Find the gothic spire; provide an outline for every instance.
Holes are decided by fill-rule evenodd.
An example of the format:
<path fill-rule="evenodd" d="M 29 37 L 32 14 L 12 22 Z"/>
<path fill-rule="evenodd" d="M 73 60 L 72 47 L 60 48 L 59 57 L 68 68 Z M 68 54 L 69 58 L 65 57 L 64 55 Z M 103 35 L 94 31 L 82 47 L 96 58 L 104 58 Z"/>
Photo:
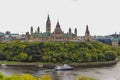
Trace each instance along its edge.
<path fill-rule="evenodd" d="M 47 18 L 46 25 L 46 32 L 51 33 L 51 24 L 49 16 L 49 13 Z"/>
<path fill-rule="evenodd" d="M 47 21 L 50 21 L 49 15 L 48 13 Z"/>
<path fill-rule="evenodd" d="M 33 34 L 33 27 L 31 25 L 31 28 L 30 33 Z"/>
<path fill-rule="evenodd" d="M 69 34 L 71 34 L 71 28 L 69 28 Z"/>
<path fill-rule="evenodd" d="M 40 33 L 40 29 L 38 25 L 37 32 L 38 33 Z"/>
<path fill-rule="evenodd" d="M 88 27 L 88 25 L 86 25 L 86 34 L 90 34 Z"/>
<path fill-rule="evenodd" d="M 60 27 L 59 22 L 58 20 L 57 23 L 56 27 Z"/>
<path fill-rule="evenodd" d="M 85 35 L 85 39 L 88 43 L 90 40 L 90 33 L 88 27 L 88 25 L 86 25 L 86 30 Z"/>
<path fill-rule="evenodd" d="M 77 29 L 76 27 L 74 32 L 77 37 Z"/>
<path fill-rule="evenodd" d="M 56 26 L 56 27 L 53 33 L 56 34 L 63 34 L 63 32 L 60 27 L 59 22 L 58 20 Z"/>

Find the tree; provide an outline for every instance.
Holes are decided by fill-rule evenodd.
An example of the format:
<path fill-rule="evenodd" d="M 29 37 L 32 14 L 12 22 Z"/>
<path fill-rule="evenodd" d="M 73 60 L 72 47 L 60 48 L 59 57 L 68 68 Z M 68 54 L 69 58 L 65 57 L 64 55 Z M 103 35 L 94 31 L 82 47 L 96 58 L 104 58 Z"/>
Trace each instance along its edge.
<path fill-rule="evenodd" d="M 1 52 L 0 53 L 0 60 L 5 60 L 6 58 L 5 54 Z"/>
<path fill-rule="evenodd" d="M 98 57 L 96 52 L 96 55 L 95 53 L 91 55 L 91 61 L 94 62 L 98 61 Z"/>
<path fill-rule="evenodd" d="M 106 61 L 115 60 L 117 56 L 117 54 L 113 51 L 106 51 L 104 55 L 105 55 L 105 57 Z"/>
<path fill-rule="evenodd" d="M 16 56 L 18 61 L 23 61 L 23 62 L 28 60 L 28 55 L 25 53 L 22 52 Z"/>

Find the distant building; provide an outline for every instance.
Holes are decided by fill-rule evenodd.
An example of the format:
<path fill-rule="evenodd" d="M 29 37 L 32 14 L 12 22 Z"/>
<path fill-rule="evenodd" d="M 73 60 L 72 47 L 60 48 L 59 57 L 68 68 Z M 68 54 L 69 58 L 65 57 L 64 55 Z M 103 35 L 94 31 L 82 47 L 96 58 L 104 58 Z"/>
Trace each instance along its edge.
<path fill-rule="evenodd" d="M 103 43 L 107 44 L 112 45 L 112 40 L 108 38 L 102 37 L 104 38 L 97 38 L 96 40 Z"/>
<path fill-rule="evenodd" d="M 120 44 L 120 34 L 115 34 L 117 33 L 111 35 L 105 36 L 101 37 L 103 36 L 96 38 L 97 41 L 107 44 L 114 46 L 119 46 Z"/>
<path fill-rule="evenodd" d="M 119 46 L 119 43 L 120 39 L 118 34 L 117 36 L 117 33 L 114 34 L 110 36 L 113 36 L 112 41 L 112 46 Z"/>
<path fill-rule="evenodd" d="M 17 33 L 11 33 L 10 31 L 6 31 L 6 33 L 4 35 L 4 40 L 2 41 L 7 42 L 16 40 L 20 40 L 18 39 L 20 35 Z"/>
<path fill-rule="evenodd" d="M 10 36 L 11 32 L 10 31 L 6 31 L 4 35 L 5 36 L 4 39 L 5 42 L 11 41 L 11 37 Z"/>
<path fill-rule="evenodd" d="M 1 43 L 4 39 L 4 33 L 0 32 L 0 41 Z"/>
<path fill-rule="evenodd" d="M 77 39 L 77 31 L 76 27 L 73 34 L 70 27 L 69 29 L 68 32 L 69 33 L 64 33 L 64 30 L 63 32 L 60 26 L 59 22 L 58 20 L 55 28 L 53 32 L 51 32 L 51 22 L 49 16 L 50 15 L 48 15 L 46 23 L 46 32 L 42 32 L 44 33 L 40 32 L 40 30 L 39 26 L 35 32 L 33 31 L 33 27 L 31 27 L 30 31 L 30 35 L 28 31 L 26 34 L 26 39 L 30 41 L 73 41 Z"/>
<path fill-rule="evenodd" d="M 112 46 L 119 46 L 119 42 L 118 44 L 119 40 L 118 38 L 113 38 L 112 41 Z"/>

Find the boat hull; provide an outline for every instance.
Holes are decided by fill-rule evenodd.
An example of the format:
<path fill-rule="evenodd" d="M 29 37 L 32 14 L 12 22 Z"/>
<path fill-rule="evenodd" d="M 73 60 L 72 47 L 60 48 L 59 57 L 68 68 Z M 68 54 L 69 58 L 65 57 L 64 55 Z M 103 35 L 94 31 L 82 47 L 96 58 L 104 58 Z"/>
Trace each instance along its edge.
<path fill-rule="evenodd" d="M 74 69 L 54 69 L 57 71 L 65 71 L 72 70 Z"/>
<path fill-rule="evenodd" d="M 73 70 L 73 68 L 64 68 L 60 69 L 54 69 L 57 71 L 62 71 Z"/>
<path fill-rule="evenodd" d="M 56 65 L 55 70 L 60 71 L 70 70 L 74 69 L 70 66 L 66 64 L 62 65 L 64 66 L 57 66 Z"/>

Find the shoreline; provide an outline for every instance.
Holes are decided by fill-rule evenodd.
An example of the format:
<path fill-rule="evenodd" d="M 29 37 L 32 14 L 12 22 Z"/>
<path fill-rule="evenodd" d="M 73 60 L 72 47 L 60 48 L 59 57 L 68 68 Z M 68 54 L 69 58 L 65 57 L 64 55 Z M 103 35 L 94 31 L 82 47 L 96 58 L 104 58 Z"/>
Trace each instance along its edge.
<path fill-rule="evenodd" d="M 78 63 L 72 64 L 70 65 L 76 68 L 87 68 L 96 67 L 100 67 L 109 66 L 117 64 L 118 61 L 119 63 L 119 60 L 115 60 L 113 61 L 98 62 L 92 62 L 82 63 Z"/>
<path fill-rule="evenodd" d="M 20 67 L 25 68 L 33 68 L 37 70 L 38 69 L 55 69 L 53 68 L 57 65 L 62 65 L 64 64 L 60 64 L 56 63 L 57 64 L 53 63 L 44 63 L 46 64 L 42 63 L 44 64 L 30 63 L 24 63 L 20 62 L 22 63 L 8 64 L 6 64 L 2 63 L 6 66 L 9 67 L 13 67 L 22 68 Z M 118 58 L 117 60 L 110 61 L 100 62 L 91 62 L 79 63 L 75 63 L 67 64 L 73 67 L 74 68 L 86 68 L 97 67 L 101 67 L 113 65 L 117 63 L 118 62 L 119 62 Z M 2 64 L 0 64 L 0 67 L 2 67 Z"/>
<path fill-rule="evenodd" d="M 111 65 L 118 64 L 116 63 L 120 61 L 118 60 L 114 60 L 112 61 L 99 62 L 89 62 L 81 63 L 77 63 L 67 64 L 74 68 L 86 68 L 99 67 L 110 66 Z M 57 65 L 65 65 L 63 64 L 45 64 L 44 63 L 43 68 L 47 68 L 51 69 L 55 67 Z"/>

